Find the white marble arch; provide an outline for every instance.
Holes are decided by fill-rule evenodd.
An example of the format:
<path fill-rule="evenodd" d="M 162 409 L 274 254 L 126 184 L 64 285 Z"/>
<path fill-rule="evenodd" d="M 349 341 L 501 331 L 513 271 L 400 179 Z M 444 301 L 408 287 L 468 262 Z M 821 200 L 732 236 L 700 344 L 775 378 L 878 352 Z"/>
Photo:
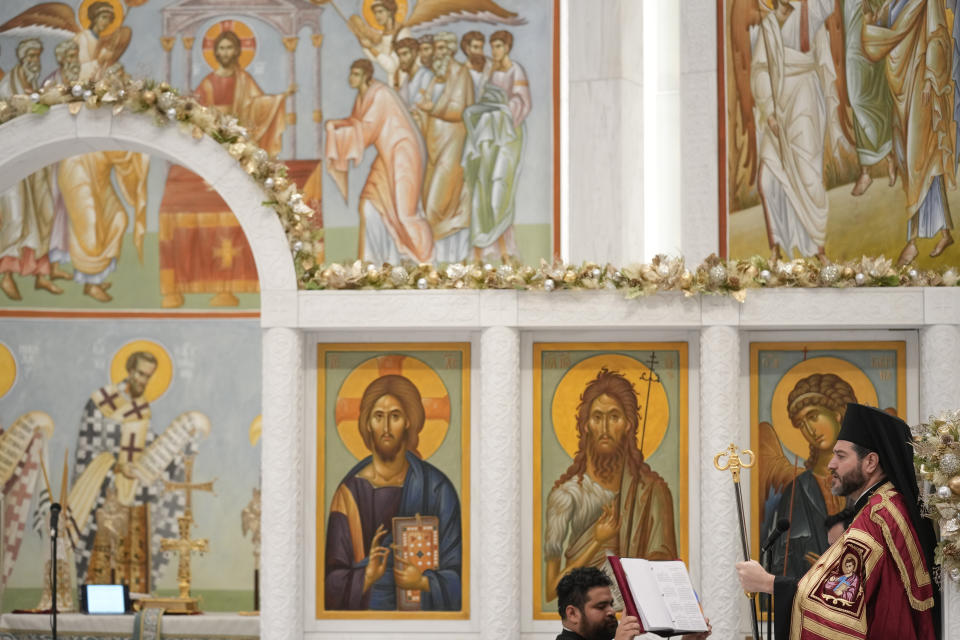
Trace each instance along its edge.
<path fill-rule="evenodd" d="M 93 151 L 110 150 L 128 150 L 144 152 L 176 162 L 204 178 L 231 207 L 248 238 L 256 263 L 265 302 L 286 292 L 293 293 L 298 289 L 289 246 L 278 217 L 273 210 L 260 204 L 265 199 L 263 191 L 219 144 L 207 137 L 197 140 L 173 124 L 159 127 L 149 115 L 124 113 L 116 115 L 107 107 L 94 110 L 83 107 L 76 116 L 70 114 L 67 105 L 56 105 L 45 114 L 29 114 L 13 119 L 0 127 L 0 190 L 4 190 L 38 169 L 70 156 Z"/>

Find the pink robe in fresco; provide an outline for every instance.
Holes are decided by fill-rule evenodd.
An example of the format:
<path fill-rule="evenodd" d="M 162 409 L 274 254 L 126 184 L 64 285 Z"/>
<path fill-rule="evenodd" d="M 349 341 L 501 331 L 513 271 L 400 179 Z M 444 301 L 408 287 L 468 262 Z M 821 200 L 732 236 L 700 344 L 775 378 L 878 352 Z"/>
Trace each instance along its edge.
<path fill-rule="evenodd" d="M 369 201 L 381 215 L 384 224 L 400 252 L 422 262 L 432 259 L 434 245 L 432 232 L 418 205 L 423 178 L 426 153 L 422 139 L 401 98 L 380 81 L 371 80 L 369 88 L 356 99 L 351 115 L 346 120 L 327 121 L 325 154 L 328 172 L 337 184 L 343 196 L 347 198 L 347 174 L 350 160 L 359 165 L 366 146 L 373 145 L 378 151 L 360 196 L 360 210 L 362 215 L 365 201 Z"/>

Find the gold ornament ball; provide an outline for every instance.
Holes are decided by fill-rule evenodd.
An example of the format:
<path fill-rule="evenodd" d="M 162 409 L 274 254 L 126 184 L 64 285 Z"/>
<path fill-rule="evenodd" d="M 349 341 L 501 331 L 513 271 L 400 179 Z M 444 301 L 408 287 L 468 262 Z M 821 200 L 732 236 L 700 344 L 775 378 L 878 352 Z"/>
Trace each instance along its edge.
<path fill-rule="evenodd" d="M 149 105 L 153 105 L 156 101 L 156 94 L 152 91 L 148 90 L 143 92 L 142 97 L 143 102 Z"/>
<path fill-rule="evenodd" d="M 947 485 L 950 489 L 955 495 L 960 495 L 960 475 L 952 477 L 948 482 Z"/>

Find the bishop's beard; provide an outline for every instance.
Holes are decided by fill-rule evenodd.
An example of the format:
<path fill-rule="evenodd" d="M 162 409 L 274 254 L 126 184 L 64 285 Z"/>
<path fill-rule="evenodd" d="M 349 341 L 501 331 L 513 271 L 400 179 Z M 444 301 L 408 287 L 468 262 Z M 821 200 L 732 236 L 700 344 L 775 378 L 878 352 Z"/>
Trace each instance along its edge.
<path fill-rule="evenodd" d="M 588 459 L 592 462 L 594 468 L 601 480 L 608 481 L 613 480 L 622 470 L 626 455 L 626 449 L 624 445 L 625 440 L 623 440 L 616 446 L 614 450 L 606 453 L 599 451 L 597 446 L 596 441 L 593 437 L 588 437 L 586 449 Z"/>

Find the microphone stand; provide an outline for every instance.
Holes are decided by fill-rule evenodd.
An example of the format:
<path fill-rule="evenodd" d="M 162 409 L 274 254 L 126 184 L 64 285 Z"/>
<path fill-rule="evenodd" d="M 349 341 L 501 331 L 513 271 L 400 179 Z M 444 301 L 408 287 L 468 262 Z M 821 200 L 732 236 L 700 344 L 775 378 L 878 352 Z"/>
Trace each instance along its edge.
<path fill-rule="evenodd" d="M 767 640 L 772 640 L 773 636 L 772 630 L 773 616 L 773 594 L 766 594 Z M 764 567 L 767 572 L 771 574 L 773 551 L 773 545 L 770 545 L 766 550 L 764 558 Z"/>
<path fill-rule="evenodd" d="M 62 506 L 58 503 L 52 503 L 50 507 L 51 547 L 51 572 L 52 606 L 51 611 L 52 639 L 57 640 L 57 601 L 58 597 L 57 576 L 57 550 L 58 528 L 58 517 Z"/>

